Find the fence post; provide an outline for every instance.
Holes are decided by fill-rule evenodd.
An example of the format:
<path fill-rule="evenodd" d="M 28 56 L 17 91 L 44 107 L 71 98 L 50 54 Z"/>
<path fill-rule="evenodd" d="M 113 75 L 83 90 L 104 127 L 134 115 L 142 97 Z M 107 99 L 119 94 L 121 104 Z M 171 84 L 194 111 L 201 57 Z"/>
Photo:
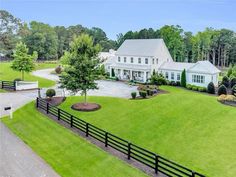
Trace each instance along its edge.
<path fill-rule="evenodd" d="M 57 115 L 59 121 L 60 119 L 60 109 L 58 107 L 58 117 Z"/>
<path fill-rule="evenodd" d="M 192 173 L 191 177 L 195 177 L 195 172 L 193 170 Z"/>
<path fill-rule="evenodd" d="M 2 81 L 2 89 L 4 89 L 4 81 Z"/>
<path fill-rule="evenodd" d="M 36 101 L 36 107 L 38 108 L 39 107 L 39 103 L 37 102 L 39 102 L 39 98 L 37 96 Z"/>
<path fill-rule="evenodd" d="M 89 134 L 89 125 L 90 124 L 86 123 L 86 134 L 87 138 Z"/>
<path fill-rule="evenodd" d="M 109 146 L 108 145 L 108 132 L 106 132 L 105 135 L 105 147 Z"/>
<path fill-rule="evenodd" d="M 159 156 L 157 155 L 155 155 L 155 172 L 157 175 L 158 171 L 158 166 L 159 158 L 158 160 Z"/>
<path fill-rule="evenodd" d="M 69 126 L 73 127 L 73 115 L 71 115 L 71 123 L 70 121 L 71 125 Z"/>
<path fill-rule="evenodd" d="M 131 143 L 128 143 L 128 160 L 130 160 L 131 150 Z"/>
<path fill-rule="evenodd" d="M 49 103 L 47 103 L 46 112 L 48 115 L 49 111 Z"/>

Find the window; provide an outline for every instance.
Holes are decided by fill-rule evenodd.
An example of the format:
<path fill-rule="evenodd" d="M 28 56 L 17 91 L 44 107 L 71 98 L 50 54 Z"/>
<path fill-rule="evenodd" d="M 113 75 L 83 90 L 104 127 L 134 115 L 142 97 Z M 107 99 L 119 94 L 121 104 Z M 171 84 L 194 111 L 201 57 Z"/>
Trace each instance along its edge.
<path fill-rule="evenodd" d="M 171 72 L 171 80 L 174 80 L 174 72 Z"/>
<path fill-rule="evenodd" d="M 133 57 L 131 57 L 131 63 L 133 63 Z"/>
<path fill-rule="evenodd" d="M 197 83 L 204 83 L 205 81 L 205 76 L 199 75 L 192 75 L 192 82 Z"/>
<path fill-rule="evenodd" d="M 138 63 L 141 63 L 141 58 L 138 58 Z"/>
<path fill-rule="evenodd" d="M 166 79 L 168 79 L 168 72 L 166 72 L 165 75 Z"/>
<path fill-rule="evenodd" d="M 180 73 L 177 73 L 177 81 L 180 81 Z"/>
<path fill-rule="evenodd" d="M 124 57 L 124 63 L 126 63 L 126 57 Z"/>
<path fill-rule="evenodd" d="M 145 58 L 145 64 L 148 64 L 148 58 Z"/>
<path fill-rule="evenodd" d="M 155 64 L 155 60 L 153 58 L 152 60 L 152 64 Z"/>
<path fill-rule="evenodd" d="M 156 60 L 156 64 L 158 64 L 158 57 Z"/>
<path fill-rule="evenodd" d="M 118 57 L 118 62 L 120 62 L 120 57 Z"/>

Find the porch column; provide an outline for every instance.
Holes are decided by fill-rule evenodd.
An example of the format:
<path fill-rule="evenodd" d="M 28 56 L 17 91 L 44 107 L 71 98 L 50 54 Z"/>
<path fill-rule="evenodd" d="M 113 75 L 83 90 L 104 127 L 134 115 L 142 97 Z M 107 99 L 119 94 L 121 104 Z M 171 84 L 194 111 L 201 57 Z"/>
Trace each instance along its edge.
<path fill-rule="evenodd" d="M 123 81 L 124 77 L 124 70 L 122 69 L 120 69 L 120 79 L 122 79 Z"/>
<path fill-rule="evenodd" d="M 110 77 L 112 77 L 112 67 L 110 67 Z"/>
<path fill-rule="evenodd" d="M 133 76 L 132 72 L 134 71 L 130 70 L 130 80 L 133 80 Z"/>
<path fill-rule="evenodd" d="M 146 71 L 144 71 L 143 80 L 145 83 L 146 81 Z"/>

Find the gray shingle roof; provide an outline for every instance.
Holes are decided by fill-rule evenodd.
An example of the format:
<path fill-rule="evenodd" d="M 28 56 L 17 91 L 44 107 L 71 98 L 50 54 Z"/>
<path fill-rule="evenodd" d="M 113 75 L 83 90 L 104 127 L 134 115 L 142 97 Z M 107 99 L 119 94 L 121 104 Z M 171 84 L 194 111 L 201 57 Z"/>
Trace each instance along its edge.
<path fill-rule="evenodd" d="M 159 53 L 162 52 L 161 49 L 161 45 L 165 45 L 163 39 L 132 39 L 130 40 L 125 40 L 123 43 L 119 48 L 116 53 L 118 55 L 129 55 L 138 56 L 155 56 Z"/>
<path fill-rule="evenodd" d="M 191 67 L 195 65 L 195 63 L 191 63 L 177 62 L 166 62 L 162 64 L 159 68 L 159 69 L 164 70 L 172 70 L 179 71 L 183 71 L 184 69 L 187 70 Z"/>

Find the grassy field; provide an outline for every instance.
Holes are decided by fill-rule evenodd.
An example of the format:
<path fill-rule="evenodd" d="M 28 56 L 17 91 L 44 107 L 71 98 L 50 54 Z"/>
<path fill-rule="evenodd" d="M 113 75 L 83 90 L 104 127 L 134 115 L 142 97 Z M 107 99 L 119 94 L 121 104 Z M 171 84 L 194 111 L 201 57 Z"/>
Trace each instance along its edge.
<path fill-rule="evenodd" d="M 46 161 L 60 175 L 64 177 L 111 177 L 109 176 L 118 177 L 126 176 L 129 177 L 142 177 L 146 176 L 143 172 L 131 166 L 91 144 L 77 135 L 46 117 L 35 109 L 34 103 L 29 103 L 15 112 L 13 119 L 3 118 L 3 122 L 18 136 Z"/>
<path fill-rule="evenodd" d="M 89 97 L 89 101 L 98 103 L 103 107 L 95 112 L 79 112 L 75 111 L 70 108 L 72 104 L 83 100 L 81 97 L 70 97 L 59 107 L 97 126 L 150 150 L 160 154 L 183 165 L 208 176 L 216 177 L 220 176 L 229 177 L 235 176 L 236 172 L 236 108 L 220 104 L 216 101 L 216 97 L 185 90 L 180 88 L 164 86 L 162 88 L 170 92 L 167 94 L 163 94 L 147 100 L 129 100 L 117 98 L 105 97 Z"/>
<path fill-rule="evenodd" d="M 21 78 L 21 73 L 16 71 L 13 71 L 10 67 L 11 63 L 7 62 L 3 62 L 5 63 L 0 63 L 0 80 L 13 80 L 17 78 Z M 55 82 L 50 80 L 34 76 L 29 73 L 25 73 L 25 80 L 28 81 L 39 81 L 39 87 L 49 87 L 54 85 L 55 83 Z M 56 66 L 56 64 L 41 63 L 37 63 L 35 68 L 36 70 L 38 69 L 55 68 Z"/>

